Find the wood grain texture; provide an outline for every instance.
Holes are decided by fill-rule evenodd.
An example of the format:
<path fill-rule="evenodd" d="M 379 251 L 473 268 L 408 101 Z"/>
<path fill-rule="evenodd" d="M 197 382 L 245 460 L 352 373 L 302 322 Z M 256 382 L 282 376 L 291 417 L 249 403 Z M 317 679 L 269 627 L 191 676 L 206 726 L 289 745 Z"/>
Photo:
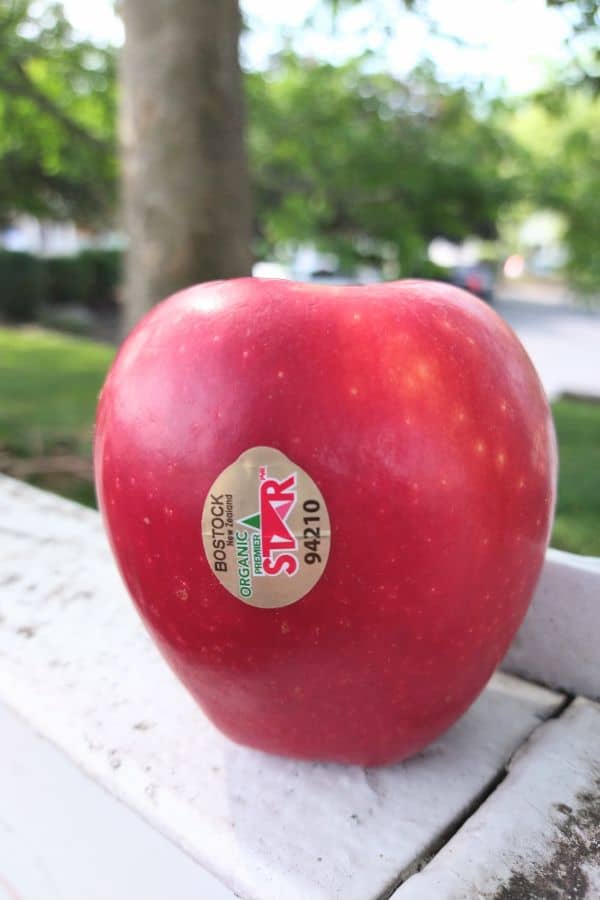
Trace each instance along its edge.
<path fill-rule="evenodd" d="M 542 726 L 518 752 L 504 781 L 423 871 L 409 879 L 393 896 L 393 900 L 523 900 L 539 898 L 576 898 L 580 900 L 594 900 L 600 896 L 600 765 L 596 754 L 600 739 L 600 706 L 578 698 L 561 717 Z"/>

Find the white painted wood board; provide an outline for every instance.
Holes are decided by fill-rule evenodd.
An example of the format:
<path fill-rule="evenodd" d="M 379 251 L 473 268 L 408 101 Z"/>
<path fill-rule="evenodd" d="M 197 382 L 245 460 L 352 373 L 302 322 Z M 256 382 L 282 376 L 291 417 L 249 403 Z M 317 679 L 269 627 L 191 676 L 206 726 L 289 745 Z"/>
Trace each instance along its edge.
<path fill-rule="evenodd" d="M 82 768 L 181 847 L 232 890 L 248 900 L 366 900 L 380 896 L 477 802 L 527 735 L 563 701 L 559 695 L 504 675 L 496 676 L 472 709 L 449 733 L 417 757 L 396 767 L 377 769 L 301 763 L 269 756 L 233 745 L 212 727 L 160 658 L 134 612 L 111 559 L 97 514 L 9 479 L 0 479 L 0 700 L 14 708 L 43 735 L 65 751 Z"/>
<path fill-rule="evenodd" d="M 560 717 L 541 726 L 516 754 L 506 778 L 428 865 L 410 878 L 394 893 L 393 900 L 533 900 L 537 898 L 575 898 L 579 900 L 598 900 L 600 892 L 600 706 L 578 698 Z"/>
<path fill-rule="evenodd" d="M 0 703 L 0 900 L 160 900 L 235 900 L 234 895 L 183 852 L 83 773 L 66 755 L 35 732 L 20 716 Z"/>
<path fill-rule="evenodd" d="M 550 549 L 547 553 L 543 570 L 529 611 L 503 663 L 504 669 L 528 679 L 594 699 L 600 699 L 600 559 L 585 557 Z"/>

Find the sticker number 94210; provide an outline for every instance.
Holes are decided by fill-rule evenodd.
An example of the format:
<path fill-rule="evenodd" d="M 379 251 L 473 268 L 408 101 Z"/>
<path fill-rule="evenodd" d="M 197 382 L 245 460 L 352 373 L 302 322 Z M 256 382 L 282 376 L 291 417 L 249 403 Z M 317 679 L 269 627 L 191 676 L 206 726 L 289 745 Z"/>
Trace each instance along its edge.
<path fill-rule="evenodd" d="M 305 514 L 303 519 L 304 529 L 303 533 L 304 557 L 304 562 L 310 565 L 322 562 L 319 552 L 321 540 L 321 530 L 320 503 L 315 499 L 307 499 L 303 504 L 303 510 Z"/>

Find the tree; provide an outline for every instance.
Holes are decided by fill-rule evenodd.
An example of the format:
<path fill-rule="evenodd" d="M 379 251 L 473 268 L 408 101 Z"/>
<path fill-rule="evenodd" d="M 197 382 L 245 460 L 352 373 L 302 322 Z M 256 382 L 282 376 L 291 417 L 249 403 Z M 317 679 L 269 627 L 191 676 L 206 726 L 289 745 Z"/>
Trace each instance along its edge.
<path fill-rule="evenodd" d="M 521 157 L 524 170 L 522 179 L 528 190 L 524 198 L 530 209 L 549 209 L 560 213 L 564 223 L 564 239 L 568 255 L 566 269 L 570 282 L 584 294 L 597 295 L 600 290 L 600 258 L 597 245 L 600 232 L 600 209 L 597 202 L 600 192 L 600 98 L 585 84 L 565 95 L 554 91 L 540 95 L 522 106 L 515 116 L 512 127 L 515 138 L 525 152 Z"/>
<path fill-rule="evenodd" d="M 72 218 L 79 222 L 98 223 L 113 220 L 116 199 L 115 112 L 115 52 L 77 38 L 58 3 L 41 12 L 30 0 L 0 1 L 0 219 L 5 221 L 16 212 L 27 212 L 43 218 Z"/>
<path fill-rule="evenodd" d="M 515 196 L 517 174 L 525 185 L 528 173 L 514 164 L 515 148 L 498 123 L 499 110 L 485 105 L 483 98 L 439 84 L 431 70 L 421 68 L 402 84 L 356 60 L 338 68 L 285 56 L 271 72 L 249 74 L 246 88 L 251 115 L 250 141 L 257 214 L 252 229 L 246 156 L 243 94 L 237 47 L 240 24 L 237 0 L 171 0 L 122 0 L 127 38 L 121 65 L 124 210 L 130 245 L 126 282 L 128 327 L 159 298 L 192 282 L 249 273 L 253 229 L 259 252 L 271 252 L 285 240 L 315 239 L 350 261 L 389 262 L 390 269 L 415 270 L 430 238 L 440 233 L 457 240 L 471 233 L 493 237 L 497 215 Z M 30 0 L 0 0 L 0 218 L 20 209 L 39 215 L 93 222 L 109 221 L 115 210 L 116 165 L 114 151 L 115 53 L 76 39 L 58 4 L 41 12 Z M 597 0 L 547 0 L 582 12 L 576 26 L 583 35 L 597 19 Z M 398 2 L 427 16 L 427 0 Z M 368 0 L 328 0 L 332 9 Z"/>
<path fill-rule="evenodd" d="M 580 84 L 591 86 L 597 93 L 600 89 L 600 48 L 598 42 L 598 30 L 600 26 L 600 0 L 546 0 L 548 6 L 563 10 L 569 18 L 570 30 L 567 40 L 571 53 L 571 68 L 575 78 Z"/>
<path fill-rule="evenodd" d="M 134 323 L 147 308 L 167 294 L 194 282 L 248 274 L 251 268 L 251 222 L 249 183 L 244 140 L 244 103 L 238 53 L 240 18 L 237 0 L 170 0 L 124 0 L 122 9 L 126 33 L 121 69 L 122 103 L 121 130 L 122 136 L 125 222 L 130 244 L 126 269 L 127 327 Z"/>
<path fill-rule="evenodd" d="M 484 104 L 483 98 L 439 83 L 431 66 L 421 66 L 401 82 L 386 74 L 369 72 L 362 58 L 337 67 L 286 54 L 271 72 L 248 75 L 250 144 L 261 252 L 271 254 L 284 243 L 314 242 L 337 253 L 350 266 L 361 261 L 385 266 L 390 274 L 421 272 L 430 240 L 439 234 L 458 242 L 469 235 L 494 238 L 499 210 L 513 199 L 516 185 L 513 175 L 504 169 L 515 145 L 496 120 L 502 111 Z"/>

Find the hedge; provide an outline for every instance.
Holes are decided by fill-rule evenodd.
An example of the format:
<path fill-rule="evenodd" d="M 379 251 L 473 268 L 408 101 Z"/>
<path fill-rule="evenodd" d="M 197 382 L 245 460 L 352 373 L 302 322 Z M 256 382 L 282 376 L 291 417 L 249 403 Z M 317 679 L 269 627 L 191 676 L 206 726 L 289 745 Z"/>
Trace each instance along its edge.
<path fill-rule="evenodd" d="M 0 251 L 0 316 L 8 321 L 23 322 L 33 320 L 44 298 L 44 272 L 42 262 L 32 255 L 24 253 Z"/>
<path fill-rule="evenodd" d="M 76 256 L 47 258 L 43 262 L 46 278 L 45 300 L 49 305 L 80 304 L 95 310 L 114 306 L 117 301 L 117 294 L 121 276 L 122 255 L 120 251 L 106 250 L 85 250 Z"/>
<path fill-rule="evenodd" d="M 24 253 L 0 251 L 0 317 L 10 321 L 30 321 L 35 319 L 41 306 L 53 308 L 68 305 L 79 305 L 95 311 L 116 307 L 121 274 L 122 252 L 112 250 L 85 250 L 76 256 L 40 258 Z"/>

